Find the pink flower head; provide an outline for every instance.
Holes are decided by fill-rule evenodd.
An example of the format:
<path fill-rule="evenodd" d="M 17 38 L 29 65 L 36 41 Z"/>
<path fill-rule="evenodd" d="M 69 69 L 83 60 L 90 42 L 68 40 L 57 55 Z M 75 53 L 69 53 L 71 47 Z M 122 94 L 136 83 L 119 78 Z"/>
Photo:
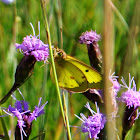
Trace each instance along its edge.
<path fill-rule="evenodd" d="M 121 86 L 117 80 L 118 76 L 114 76 L 115 72 L 111 75 L 110 73 L 109 79 L 112 83 L 113 84 L 112 89 L 115 96 L 116 97 L 117 96 L 117 92 L 120 90 Z"/>
<path fill-rule="evenodd" d="M 88 110 L 89 108 L 90 113 L 91 111 L 92 116 L 88 116 L 88 117 L 87 119 L 83 113 L 80 113 L 81 117 L 81 119 L 79 116 L 75 115 L 76 117 L 80 119 L 83 123 L 81 125 L 81 131 L 84 133 L 88 132 L 86 133 L 88 133 L 88 137 L 91 139 L 98 139 L 98 136 L 97 136 L 104 127 L 104 126 L 106 122 L 106 118 L 104 114 L 100 113 L 99 109 L 96 103 L 97 113 L 92 110 L 88 102 L 87 103 L 85 106 Z"/>
<path fill-rule="evenodd" d="M 23 40 L 22 44 L 21 44 L 16 43 L 15 45 L 17 50 L 18 48 L 20 51 L 21 52 L 25 55 L 33 55 L 36 59 L 36 61 L 46 61 L 48 59 L 49 53 L 49 46 L 48 44 L 44 44 L 39 38 L 40 38 L 40 35 L 36 36 L 35 37 L 35 33 L 32 37 L 32 35 L 24 37 Z M 33 29 L 34 33 L 35 32 L 33 26 L 31 25 Z"/>
<path fill-rule="evenodd" d="M 10 4 L 14 2 L 14 0 L 1 0 L 2 2 L 6 4 Z"/>
<path fill-rule="evenodd" d="M 43 114 L 45 114 L 45 110 L 44 109 L 45 105 L 49 102 L 47 102 L 41 106 L 41 98 L 40 98 L 38 106 L 35 106 L 35 108 L 33 112 L 33 114 L 32 112 L 27 121 L 29 124 L 34 120 L 36 120 L 36 118 Z"/>
<path fill-rule="evenodd" d="M 126 88 L 128 90 L 123 93 L 122 94 L 120 98 L 118 99 L 121 101 L 125 103 L 127 104 L 125 105 L 129 107 L 127 108 L 134 107 L 134 109 L 135 109 L 140 106 L 140 91 L 136 91 L 136 85 L 134 79 L 134 77 L 132 77 L 132 80 L 129 74 L 129 88 L 122 77 L 122 80 L 121 80 L 123 84 L 122 87 Z"/>
<path fill-rule="evenodd" d="M 97 43 L 99 43 L 97 42 L 101 40 L 101 36 L 96 33 L 97 32 L 92 30 L 88 32 L 87 30 L 84 34 L 83 32 L 82 35 L 81 34 L 79 42 L 82 44 L 85 44 L 83 43 L 87 44 L 91 44 L 95 42 Z"/>
<path fill-rule="evenodd" d="M 47 102 L 41 106 L 40 103 L 41 105 L 41 97 L 39 100 L 39 105 L 36 107 L 35 105 L 35 109 L 32 114 L 30 111 L 29 109 L 28 111 L 28 102 L 22 101 L 16 101 L 15 104 L 15 108 L 10 105 L 9 106 L 7 110 L 3 109 L 3 111 L 9 115 L 11 115 L 16 116 L 18 120 L 17 121 L 17 126 L 19 127 L 21 136 L 21 139 L 23 139 L 22 133 L 26 136 L 27 136 L 24 130 L 26 127 L 31 126 L 32 122 L 35 118 L 36 121 L 36 118 L 43 114 L 45 114 L 44 109 L 45 105 L 49 102 Z M 2 117 L 1 115 L 0 117 Z"/>

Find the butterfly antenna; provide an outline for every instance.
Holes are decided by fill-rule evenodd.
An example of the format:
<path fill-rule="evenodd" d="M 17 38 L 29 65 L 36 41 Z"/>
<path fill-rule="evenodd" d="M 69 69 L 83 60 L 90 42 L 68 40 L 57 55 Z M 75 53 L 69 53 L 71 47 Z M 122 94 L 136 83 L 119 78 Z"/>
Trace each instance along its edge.
<path fill-rule="evenodd" d="M 62 27 L 60 28 L 61 36 L 61 49 L 63 49 L 63 36 L 62 31 Z"/>
<path fill-rule="evenodd" d="M 45 66 L 47 64 L 52 64 L 47 60 L 45 60 L 43 65 L 40 66 L 40 68 Z"/>

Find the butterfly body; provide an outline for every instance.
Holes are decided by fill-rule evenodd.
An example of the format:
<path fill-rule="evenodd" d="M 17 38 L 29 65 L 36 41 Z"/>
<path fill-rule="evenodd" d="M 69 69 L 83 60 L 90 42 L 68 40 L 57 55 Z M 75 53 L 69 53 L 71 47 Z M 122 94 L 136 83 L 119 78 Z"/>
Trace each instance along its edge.
<path fill-rule="evenodd" d="M 98 89 L 101 88 L 101 83 L 102 79 L 101 74 L 100 74 L 94 69 L 82 62 L 77 59 L 66 54 L 64 51 L 60 50 L 60 52 L 54 57 L 55 65 L 58 81 L 58 83 L 60 87 L 68 90 L 74 92 L 83 92 L 89 89 L 90 88 Z M 54 82 L 54 76 L 51 70 L 51 77 Z"/>

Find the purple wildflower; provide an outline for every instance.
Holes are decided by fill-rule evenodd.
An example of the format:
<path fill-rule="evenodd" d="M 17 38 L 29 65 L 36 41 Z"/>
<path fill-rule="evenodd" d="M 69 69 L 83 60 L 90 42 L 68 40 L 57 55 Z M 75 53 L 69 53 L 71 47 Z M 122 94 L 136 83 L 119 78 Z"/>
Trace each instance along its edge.
<path fill-rule="evenodd" d="M 123 84 L 124 85 L 120 85 L 124 88 L 127 89 L 126 91 L 122 93 L 121 98 L 120 96 L 119 101 L 124 102 L 126 104 L 125 111 L 123 115 L 122 125 L 123 127 L 122 134 L 122 138 L 125 139 L 125 137 L 128 132 L 131 128 L 135 122 L 136 118 L 137 120 L 139 116 L 138 109 L 139 105 L 140 107 L 140 91 L 136 91 L 136 85 L 134 79 L 134 78 L 133 76 L 131 80 L 131 77 L 129 73 L 129 86 L 127 86 L 126 81 L 125 83 L 123 76 L 121 80 Z"/>
<path fill-rule="evenodd" d="M 20 52 L 21 52 L 25 55 L 33 55 L 36 59 L 36 61 L 46 61 L 48 59 L 49 51 L 49 46 L 48 44 L 44 44 L 40 39 L 40 35 L 36 36 L 35 37 L 35 33 L 32 23 L 31 25 L 33 29 L 34 34 L 32 37 L 32 35 L 24 37 L 23 40 L 22 44 L 18 44 L 18 43 L 15 44 L 16 48 L 20 50 Z"/>
<path fill-rule="evenodd" d="M 97 32 L 92 30 L 88 32 L 87 30 L 84 34 L 83 32 L 82 35 L 80 37 L 80 41 L 78 41 L 82 44 L 84 44 L 84 43 L 89 45 L 90 44 L 94 43 L 95 41 L 96 43 L 101 40 L 101 36 L 96 33 Z"/>
<path fill-rule="evenodd" d="M 118 92 L 121 88 L 121 86 L 117 80 L 118 76 L 113 75 L 115 74 L 115 71 L 112 75 L 110 70 L 109 79 L 112 83 L 112 87 L 110 88 L 112 103 L 112 105 L 114 112 L 111 113 L 112 116 L 111 119 L 115 117 L 116 117 L 116 115 L 118 111 L 118 107 L 116 99 L 118 97 L 116 97 Z"/>
<path fill-rule="evenodd" d="M 44 109 L 45 105 L 49 102 L 47 102 L 41 106 L 41 98 L 40 98 L 38 106 L 35 106 L 35 108 L 33 112 L 33 114 L 32 112 L 27 121 L 29 124 L 34 120 L 36 120 L 36 118 L 43 114 L 45 114 L 45 110 Z"/>
<path fill-rule="evenodd" d="M 39 100 L 39 105 L 36 107 L 35 105 L 35 109 L 32 114 L 30 111 L 29 109 L 28 111 L 28 102 L 22 101 L 16 101 L 15 104 L 15 108 L 10 105 L 9 106 L 7 110 L 2 110 L 9 115 L 13 115 L 17 117 L 18 121 L 17 119 L 17 125 L 20 130 L 21 138 L 22 139 L 23 139 L 22 134 L 23 132 L 24 134 L 27 138 L 27 134 L 25 132 L 26 126 L 27 128 L 32 125 L 32 121 L 35 120 L 36 120 L 36 118 L 45 113 L 44 110 L 45 105 L 48 103 L 49 102 L 47 102 L 41 106 L 40 107 L 41 101 L 41 97 Z M 27 133 L 29 132 L 26 129 Z M 23 128 L 24 127 L 24 130 Z"/>
<path fill-rule="evenodd" d="M 15 1 L 13 0 L 1 0 L 3 3 L 8 4 L 13 3 Z"/>
<path fill-rule="evenodd" d="M 106 118 L 104 114 L 100 113 L 99 109 L 97 105 L 97 103 L 95 103 L 96 105 L 97 113 L 92 110 L 88 102 L 87 103 L 85 106 L 88 110 L 89 108 L 90 113 L 91 111 L 92 116 L 88 116 L 88 117 L 87 119 L 83 113 L 80 113 L 80 114 L 82 118 L 81 118 L 75 114 L 75 116 L 81 120 L 83 122 L 80 128 L 81 128 L 82 132 L 84 133 L 88 132 L 88 136 L 90 139 L 94 138 L 95 140 L 98 139 L 98 136 L 97 136 L 104 127 L 104 126 L 106 122 Z"/>
<path fill-rule="evenodd" d="M 111 75 L 110 73 L 109 79 L 112 83 L 113 84 L 112 89 L 113 94 L 114 92 L 115 98 L 117 96 L 117 92 L 120 90 L 121 86 L 117 80 L 118 76 L 114 76 L 115 72 Z"/>
<path fill-rule="evenodd" d="M 140 106 L 140 91 L 136 91 L 136 85 L 134 79 L 134 77 L 132 77 L 132 80 L 129 74 L 129 88 L 127 85 L 124 80 L 124 78 L 121 79 L 122 83 L 123 83 L 122 87 L 126 88 L 128 90 L 123 93 L 122 94 L 120 98 L 119 97 L 120 101 L 121 101 L 127 104 L 125 105 L 128 106 L 128 110 L 130 107 L 134 107 L 134 109 L 135 109 Z"/>
<path fill-rule="evenodd" d="M 121 86 L 117 80 L 118 76 L 114 76 L 115 72 L 113 74 L 109 76 L 109 78 L 113 85 L 113 88 L 117 91 L 119 91 L 121 87 Z"/>

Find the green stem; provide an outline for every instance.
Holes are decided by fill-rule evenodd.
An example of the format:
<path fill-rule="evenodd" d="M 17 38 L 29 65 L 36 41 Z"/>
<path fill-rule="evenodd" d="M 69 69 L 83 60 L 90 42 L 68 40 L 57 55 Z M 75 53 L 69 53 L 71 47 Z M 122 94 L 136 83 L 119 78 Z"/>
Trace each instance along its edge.
<path fill-rule="evenodd" d="M 110 81 L 108 77 L 109 77 L 110 69 L 111 71 L 114 62 L 113 59 L 114 53 L 113 55 L 114 49 L 114 17 L 110 3 L 110 1 L 108 0 L 104 0 L 104 39 L 104 46 L 103 50 L 104 54 L 104 63 L 103 61 L 104 67 L 104 93 L 105 107 L 107 119 L 106 127 L 107 133 L 107 139 L 110 140 L 116 140 L 116 121 L 115 116 L 111 122 L 109 116 L 111 113 L 116 111 L 116 107 L 114 102 L 114 98 L 111 94 L 110 90 L 111 86 L 112 86 Z"/>
<path fill-rule="evenodd" d="M 70 126 L 69 125 L 68 114 L 66 102 L 65 98 L 65 94 L 63 92 L 63 100 L 64 106 L 65 116 L 67 128 L 67 131 L 69 140 L 71 140 Z"/>
<path fill-rule="evenodd" d="M 66 124 L 64 112 L 61 98 L 59 87 L 56 73 L 55 68 L 54 60 L 53 55 L 52 46 L 51 48 L 52 44 L 51 46 L 51 40 L 49 28 L 48 21 L 46 16 L 45 3 L 44 5 L 43 0 L 41 0 L 42 8 L 44 16 L 45 24 L 45 26 L 47 34 L 48 41 L 50 52 L 52 66 L 52 70 L 54 74 L 55 82 L 58 96 L 61 110 L 62 115 L 64 123 L 64 126 L 66 126 Z"/>

